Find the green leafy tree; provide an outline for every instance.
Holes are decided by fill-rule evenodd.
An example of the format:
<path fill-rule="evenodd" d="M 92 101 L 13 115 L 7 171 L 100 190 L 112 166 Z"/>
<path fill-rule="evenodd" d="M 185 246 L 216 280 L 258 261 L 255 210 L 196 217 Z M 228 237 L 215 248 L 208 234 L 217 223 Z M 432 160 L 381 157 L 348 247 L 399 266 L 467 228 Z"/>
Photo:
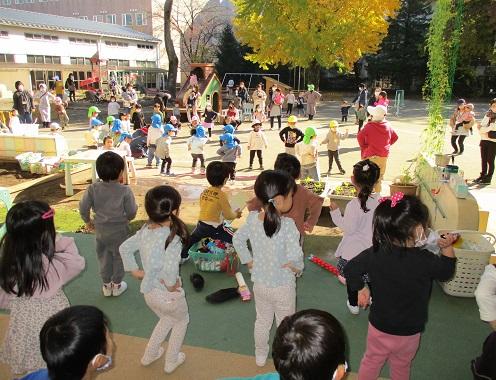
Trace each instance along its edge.
<path fill-rule="evenodd" d="M 380 46 L 380 50 L 377 54 L 367 56 L 369 73 L 371 78 L 378 79 L 383 76 L 388 76 L 403 89 L 408 91 L 411 87 L 414 78 L 421 82 L 425 78 L 426 70 L 427 58 L 425 50 L 425 41 L 429 26 L 431 15 L 431 9 L 430 2 L 426 0 L 402 0 L 400 9 L 396 17 L 390 21 L 388 34 L 383 40 Z"/>

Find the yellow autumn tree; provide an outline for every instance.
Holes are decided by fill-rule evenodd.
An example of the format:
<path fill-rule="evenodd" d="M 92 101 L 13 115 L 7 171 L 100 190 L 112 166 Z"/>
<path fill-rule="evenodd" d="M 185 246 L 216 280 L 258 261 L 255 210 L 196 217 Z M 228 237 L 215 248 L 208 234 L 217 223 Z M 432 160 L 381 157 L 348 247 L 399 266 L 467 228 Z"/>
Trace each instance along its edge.
<path fill-rule="evenodd" d="M 400 0 L 233 0 L 236 8 L 234 23 L 236 38 L 253 49 L 253 54 L 248 54 L 245 58 L 265 68 L 269 65 L 287 64 L 308 68 L 311 82 L 318 84 L 318 76 L 321 67 L 329 68 L 335 66 L 348 70 L 363 54 L 376 52 L 388 29 L 388 19 L 394 17 L 400 5 Z"/>

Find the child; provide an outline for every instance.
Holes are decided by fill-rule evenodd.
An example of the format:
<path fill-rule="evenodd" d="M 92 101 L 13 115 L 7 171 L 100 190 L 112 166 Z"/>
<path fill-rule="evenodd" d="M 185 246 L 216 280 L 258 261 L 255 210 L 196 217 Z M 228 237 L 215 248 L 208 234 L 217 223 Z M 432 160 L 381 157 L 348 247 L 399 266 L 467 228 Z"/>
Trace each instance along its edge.
<path fill-rule="evenodd" d="M 120 141 L 119 148 L 119 150 L 125 151 L 127 157 L 132 157 L 132 154 L 130 144 L 133 140 L 132 136 L 128 133 L 122 133 L 119 140 Z"/>
<path fill-rule="evenodd" d="M 237 145 L 241 144 L 240 140 L 236 137 L 235 136 L 235 128 L 230 124 L 225 124 L 223 128 L 224 133 L 223 134 L 219 136 L 220 144 L 220 146 L 223 146 L 225 138 L 227 135 L 231 135 L 233 138 L 235 143 L 239 144 Z"/>
<path fill-rule="evenodd" d="M 38 107 L 39 112 L 41 117 L 42 125 L 43 128 L 48 128 L 51 121 L 51 109 L 50 102 L 55 100 L 55 96 L 51 92 L 47 90 L 46 84 L 42 83 L 39 86 L 39 91 L 36 96 L 39 102 Z"/>
<path fill-rule="evenodd" d="M 367 112 L 363 105 L 364 104 L 359 104 L 356 113 L 356 115 L 358 123 L 358 133 L 362 128 L 364 123 L 367 118 Z"/>
<path fill-rule="evenodd" d="M 303 258 L 303 252 L 299 244 L 299 233 L 293 220 L 282 215 L 291 209 L 296 185 L 294 179 L 284 172 L 269 170 L 263 172 L 258 176 L 254 186 L 256 196 L 263 203 L 263 210 L 259 212 L 250 212 L 244 225 L 236 231 L 233 237 L 233 244 L 241 262 L 251 270 L 255 300 L 256 316 L 254 331 L 256 364 L 261 367 L 265 366 L 269 350 L 269 336 L 275 314 L 277 326 L 281 323 L 283 318 L 294 313 L 296 304 L 296 280 L 295 275 L 300 275 L 304 267 Z M 251 247 L 251 254 L 246 244 L 249 239 Z"/>
<path fill-rule="evenodd" d="M 105 136 L 103 139 L 103 144 L 102 149 L 105 150 L 113 150 L 114 148 L 114 142 L 111 136 Z M 128 133 L 124 133 L 120 135 L 122 136 L 125 135 Z"/>
<path fill-rule="evenodd" d="M 341 122 L 347 122 L 348 114 L 349 114 L 349 110 L 351 106 L 346 100 L 343 100 L 340 107 L 342 119 L 341 118 Z"/>
<path fill-rule="evenodd" d="M 332 170 L 333 160 L 335 159 L 337 165 L 341 175 L 345 174 L 345 171 L 342 167 L 339 157 L 339 148 L 341 140 L 347 139 L 348 133 L 348 129 L 346 129 L 344 133 L 340 132 L 337 132 L 338 123 L 334 120 L 331 120 L 329 124 L 330 129 L 326 137 L 320 145 L 327 144 L 329 163 L 327 174 L 330 175 Z"/>
<path fill-rule="evenodd" d="M 222 189 L 226 183 L 229 176 L 229 169 L 225 164 L 219 161 L 213 161 L 207 166 L 206 175 L 210 187 L 204 190 L 200 197 L 200 210 L 198 222 L 191 236 L 189 244 L 183 246 L 181 256 L 184 261 L 188 258 L 188 251 L 190 247 L 204 238 L 208 237 L 230 243 L 232 242 L 232 232 L 224 223 L 225 220 L 232 220 L 241 217 L 242 213 L 239 209 L 232 211 L 227 195 Z"/>
<path fill-rule="evenodd" d="M 389 100 L 387 96 L 387 92 L 381 90 L 378 95 L 378 99 L 374 104 L 374 106 L 381 105 L 387 108 L 389 104 Z"/>
<path fill-rule="evenodd" d="M 112 95 L 110 98 L 110 102 L 108 104 L 107 112 L 108 116 L 118 117 L 120 110 L 120 104 L 116 101 L 116 97 Z"/>
<path fill-rule="evenodd" d="M 178 102 L 175 102 L 172 110 L 172 114 L 171 118 L 174 117 L 179 121 L 181 118 L 181 113 L 180 109 L 179 104 Z"/>
<path fill-rule="evenodd" d="M 292 115 L 287 119 L 288 126 L 284 128 L 279 132 L 279 136 L 281 140 L 285 145 L 285 152 L 294 155 L 296 154 L 295 149 L 295 145 L 303 140 L 304 135 L 302 131 L 295 126 L 298 120 L 296 116 Z"/>
<path fill-rule="evenodd" d="M 260 121 L 255 119 L 252 123 L 252 128 L 253 130 L 250 134 L 248 142 L 248 149 L 250 152 L 250 160 L 249 169 L 252 170 L 255 153 L 257 154 L 258 159 L 260 167 L 259 170 L 264 170 L 263 164 L 262 151 L 268 147 L 267 139 L 263 131 L 261 130 L 262 124 Z"/>
<path fill-rule="evenodd" d="M 199 119 L 198 115 L 194 115 L 191 117 L 190 128 L 191 129 L 196 129 L 196 127 L 200 125 L 200 117 Z"/>
<path fill-rule="evenodd" d="M 12 108 L 9 119 L 9 123 L 8 127 L 10 131 L 10 133 L 13 133 L 17 131 L 20 126 L 20 120 L 18 116 L 18 110 Z"/>
<path fill-rule="evenodd" d="M 142 128 L 145 124 L 144 116 L 142 112 L 142 107 L 140 104 L 136 104 L 135 107 L 135 111 L 132 116 L 131 123 L 133 124 L 133 128 L 134 130 L 138 130 Z"/>
<path fill-rule="evenodd" d="M 205 144 L 209 141 L 205 134 L 205 129 L 201 125 L 194 129 L 191 130 L 192 135 L 187 141 L 188 150 L 191 152 L 192 160 L 192 174 L 195 174 L 197 161 L 200 160 L 200 166 L 201 164 L 200 172 L 203 176 L 205 173 L 205 162 L 203 152 Z"/>
<path fill-rule="evenodd" d="M 151 167 L 153 159 L 155 156 L 156 167 L 158 167 L 160 162 L 160 158 L 155 154 L 156 148 L 156 143 L 158 139 L 164 135 L 164 130 L 161 123 L 161 119 L 159 115 L 155 114 L 151 118 L 151 122 L 152 124 L 148 131 L 147 139 L 148 153 L 147 167 Z"/>
<path fill-rule="evenodd" d="M 305 116 L 304 103 L 304 93 L 302 92 L 300 92 L 296 101 L 297 107 L 296 105 L 297 111 L 297 116 L 299 117 L 301 113 L 301 116 Z"/>
<path fill-rule="evenodd" d="M 301 174 L 304 179 L 309 177 L 316 181 L 320 181 L 320 174 L 318 162 L 318 143 L 316 138 L 317 134 L 316 130 L 312 127 L 308 127 L 305 131 L 304 137 L 302 143 L 296 144 L 296 150 L 301 162 Z"/>
<path fill-rule="evenodd" d="M 181 130 L 181 124 L 176 116 L 171 116 L 169 122 L 169 124 L 173 125 L 177 130 Z"/>
<path fill-rule="evenodd" d="M 203 116 L 204 117 L 204 121 L 203 126 L 208 129 L 208 136 L 211 137 L 212 133 L 212 127 L 213 129 L 215 119 L 218 117 L 218 113 L 214 111 L 213 111 L 212 107 L 210 103 L 207 103 L 206 106 Z"/>
<path fill-rule="evenodd" d="M 103 122 L 98 119 L 98 116 L 101 111 L 95 106 L 90 106 L 88 109 L 89 126 L 89 130 L 96 129 L 94 128 L 98 129 L 102 124 L 103 126 Z"/>
<path fill-rule="evenodd" d="M 195 85 L 190 92 L 188 98 L 187 96 L 186 110 L 188 121 L 192 122 L 191 121 L 192 117 L 198 115 L 198 113 L 197 106 L 198 108 L 199 91 L 198 86 Z"/>
<path fill-rule="evenodd" d="M 232 124 L 234 127 L 236 131 L 237 129 L 241 123 L 240 118 L 239 110 L 235 107 L 234 102 L 229 102 L 229 103 L 226 115 L 228 117 L 230 117 L 230 122 L 229 120 L 228 124 Z"/>
<path fill-rule="evenodd" d="M 121 184 L 125 163 L 123 159 L 116 153 L 109 151 L 101 154 L 96 161 L 96 171 L 101 181 L 91 184 L 84 194 L 79 204 L 80 214 L 88 229 L 95 229 L 96 245 L 96 251 L 100 269 L 100 273 L 103 283 L 102 290 L 104 297 L 119 296 L 127 289 L 127 284 L 123 281 L 124 273 L 122 261 L 118 249 L 119 245 L 129 237 L 129 221 L 136 217 L 137 208 L 134 196 L 130 187 Z M 89 218 L 92 209 L 94 213 L 94 219 Z"/>
<path fill-rule="evenodd" d="M 160 115 L 162 124 L 164 122 L 165 122 L 164 116 L 164 112 L 162 110 L 163 106 L 163 102 L 162 105 L 162 107 L 160 103 L 155 103 L 153 109 L 153 114 L 156 114 Z"/>
<path fill-rule="evenodd" d="M 227 378 L 222 380 L 273 380 L 288 379 L 311 380 L 340 380 L 344 378 L 347 370 L 345 351 L 346 340 L 343 328 L 336 318 L 324 311 L 312 309 L 299 311 L 292 315 L 285 317 L 277 328 L 272 346 L 272 355 L 277 373 L 272 373 L 256 376 L 252 378 Z"/>
<path fill-rule="evenodd" d="M 8 212 L 6 218 L 6 234 L 1 242 L 0 273 L 0 300 L 9 301 L 0 308 L 10 308 L 10 317 L 0 356 L 0 360 L 10 365 L 12 373 L 16 375 L 46 367 L 40 352 L 39 331 L 47 319 L 55 313 L 70 305 L 62 289 L 64 285 L 74 278 L 84 269 L 85 261 L 79 254 L 73 238 L 56 235 L 54 221 L 54 211 L 46 202 L 36 201 L 25 201 L 15 204 Z"/>
<path fill-rule="evenodd" d="M 165 373 L 171 373 L 185 361 L 185 354 L 180 351 L 189 321 L 189 314 L 181 279 L 179 274 L 180 254 L 182 247 L 187 244 L 189 236 L 187 227 L 178 216 L 181 203 L 181 197 L 178 191 L 170 186 L 157 186 L 148 191 L 145 197 L 145 207 L 149 220 L 136 234 L 125 241 L 119 248 L 123 261 L 125 270 L 129 272 L 136 278 L 141 280 L 140 290 L 149 308 L 160 318 L 154 329 L 141 360 L 142 366 L 147 366 L 160 358 L 165 351 L 161 346 L 169 332 L 171 332 L 165 357 Z M 139 251 L 143 269 L 140 270 L 134 256 L 135 251 Z"/>
<path fill-rule="evenodd" d="M 379 177 L 380 169 L 376 164 L 369 160 L 363 160 L 354 165 L 351 180 L 357 191 L 357 197 L 351 200 L 346 206 L 343 217 L 339 208 L 335 202 L 330 202 L 331 218 L 335 225 L 343 231 L 343 237 L 334 255 L 338 258 L 337 267 L 339 271 L 339 281 L 344 284 L 347 284 L 344 274 L 344 269 L 348 262 L 364 250 L 368 248 L 372 245 L 372 220 L 375 208 L 378 206 L 379 195 L 373 192 L 373 188 Z M 347 286 L 348 294 L 347 306 L 352 314 L 359 314 L 358 299 L 358 292 Z"/>
<path fill-rule="evenodd" d="M 130 114 L 125 112 L 123 113 L 122 113 L 120 118 L 121 120 L 121 128 L 122 132 L 131 133 L 131 129 Z"/>
<path fill-rule="evenodd" d="M 295 220 L 294 221 L 300 234 L 300 244 L 302 245 L 304 236 L 307 232 L 311 232 L 319 219 L 324 198 L 317 195 L 302 185 L 298 184 L 297 189 L 293 196 L 293 206 L 289 212 L 283 215 Z M 301 165 L 299 161 L 295 156 L 285 153 L 280 153 L 277 157 L 274 166 L 274 170 L 283 171 L 289 174 L 296 182 L 300 177 L 301 169 Z M 250 211 L 259 211 L 263 206 L 256 197 L 247 202 L 247 209 Z"/>
<path fill-rule="evenodd" d="M 119 141 L 121 134 L 125 132 L 122 131 L 122 123 L 120 119 L 115 119 L 113 123 L 112 122 L 112 127 L 110 131 L 110 135 L 114 141 Z"/>
<path fill-rule="evenodd" d="M 260 105 L 256 105 L 255 108 L 255 110 L 252 117 L 254 120 L 258 120 L 262 123 L 267 120 L 264 112 Z"/>
<path fill-rule="evenodd" d="M 42 369 L 25 376 L 20 380 L 43 380 L 58 379 L 87 380 L 95 379 L 98 374 L 112 366 L 113 343 L 109 335 L 108 320 L 101 310 L 93 306 L 78 305 L 66 308 L 53 315 L 45 322 L 39 334 L 40 344 L 40 350 L 48 369 Z"/>
<path fill-rule="evenodd" d="M 235 180 L 236 168 L 236 164 L 238 157 L 240 157 L 242 152 L 241 145 L 234 140 L 234 136 L 229 133 L 225 133 L 223 140 L 223 146 L 217 150 L 217 154 L 222 157 L 222 161 L 229 169 L 230 174 L 229 177 L 233 184 Z"/>
<path fill-rule="evenodd" d="M 294 94 L 292 90 L 291 90 L 287 96 L 286 98 L 287 104 L 287 110 L 286 115 L 291 115 L 293 110 L 293 106 L 296 101 L 295 95 Z"/>
<path fill-rule="evenodd" d="M 455 126 L 458 128 L 462 127 L 466 130 L 469 130 L 471 134 L 473 133 L 472 126 L 474 124 L 475 120 L 474 105 L 470 103 L 468 103 L 464 105 L 463 111 L 461 115 L 461 122 Z"/>
<path fill-rule="evenodd" d="M 58 116 L 60 124 L 63 130 L 67 127 L 69 120 L 66 110 L 64 106 L 61 98 L 57 97 L 56 97 L 54 101 L 55 105 L 55 110 Z"/>
<path fill-rule="evenodd" d="M 429 220 L 429 210 L 416 196 L 405 196 L 401 193 L 397 193 L 390 197 L 382 198 L 374 213 L 372 246 L 361 253 L 348 263 L 344 270 L 348 285 L 351 290 L 359 292 L 359 306 L 366 307 L 370 302 L 370 292 L 364 285 L 362 274 L 368 273 L 372 289 L 373 302 L 370 309 L 366 352 L 361 362 L 358 377 L 364 380 L 377 379 L 383 365 L 387 360 L 393 379 L 409 379 L 411 363 L 419 347 L 420 335 L 427 321 L 428 305 L 433 279 L 446 282 L 455 273 L 456 261 L 452 245 L 457 239 L 459 235 L 448 233 L 437 242 L 442 251 L 440 256 L 421 248 L 427 239 L 425 231 Z"/>
<path fill-rule="evenodd" d="M 171 177 L 176 175 L 169 170 L 171 170 L 172 160 L 170 156 L 170 146 L 172 142 L 172 137 L 176 135 L 177 130 L 170 124 L 166 124 L 164 128 L 164 133 L 161 137 L 156 140 L 156 147 L 155 156 L 159 158 L 162 162 L 160 170 L 160 175 L 171 176 Z"/>

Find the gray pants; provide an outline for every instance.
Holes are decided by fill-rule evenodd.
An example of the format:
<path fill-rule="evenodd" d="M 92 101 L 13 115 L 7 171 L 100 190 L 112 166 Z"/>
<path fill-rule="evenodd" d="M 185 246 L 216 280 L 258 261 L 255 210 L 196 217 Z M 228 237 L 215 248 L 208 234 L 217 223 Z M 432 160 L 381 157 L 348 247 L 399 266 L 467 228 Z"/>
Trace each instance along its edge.
<path fill-rule="evenodd" d="M 315 181 L 320 181 L 320 177 L 319 172 L 317 166 L 306 166 L 302 165 L 301 168 L 301 173 L 300 178 L 303 179 L 309 177 Z"/>
<path fill-rule="evenodd" d="M 148 154 L 147 152 L 148 157 L 147 164 L 151 166 L 154 156 L 157 167 L 160 163 L 160 159 L 159 157 L 155 155 L 156 147 L 156 145 L 154 144 L 150 144 L 150 145 L 148 148 Z"/>
<path fill-rule="evenodd" d="M 296 151 L 295 147 L 285 147 L 285 153 L 290 154 L 294 156 L 296 156 Z"/>
<path fill-rule="evenodd" d="M 119 251 L 119 246 L 129 237 L 130 233 L 129 226 L 126 224 L 113 225 L 96 226 L 96 251 L 99 264 L 100 273 L 103 283 L 107 284 L 111 282 L 118 284 L 121 282 L 124 276 L 124 272 L 123 263 Z"/>

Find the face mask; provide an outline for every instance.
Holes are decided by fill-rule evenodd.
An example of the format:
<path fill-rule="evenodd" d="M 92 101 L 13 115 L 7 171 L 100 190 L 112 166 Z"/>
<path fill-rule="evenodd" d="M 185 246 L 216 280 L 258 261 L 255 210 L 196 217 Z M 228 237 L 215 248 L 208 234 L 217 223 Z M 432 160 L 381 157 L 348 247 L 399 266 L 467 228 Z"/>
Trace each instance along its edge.
<path fill-rule="evenodd" d="M 102 356 L 106 358 L 107 360 L 107 362 L 100 367 L 98 367 L 97 366 L 96 371 L 100 372 L 105 370 L 109 368 L 112 364 L 112 357 L 108 355 L 101 354 L 97 354 L 93 359 L 92 361 L 92 365 L 95 366 L 95 362 L 98 356 Z"/>
<path fill-rule="evenodd" d="M 418 234 L 415 240 L 415 247 L 420 247 L 425 246 L 428 240 L 427 235 L 426 237 L 425 231 L 426 230 L 422 229 L 422 232 L 419 237 Z"/>

